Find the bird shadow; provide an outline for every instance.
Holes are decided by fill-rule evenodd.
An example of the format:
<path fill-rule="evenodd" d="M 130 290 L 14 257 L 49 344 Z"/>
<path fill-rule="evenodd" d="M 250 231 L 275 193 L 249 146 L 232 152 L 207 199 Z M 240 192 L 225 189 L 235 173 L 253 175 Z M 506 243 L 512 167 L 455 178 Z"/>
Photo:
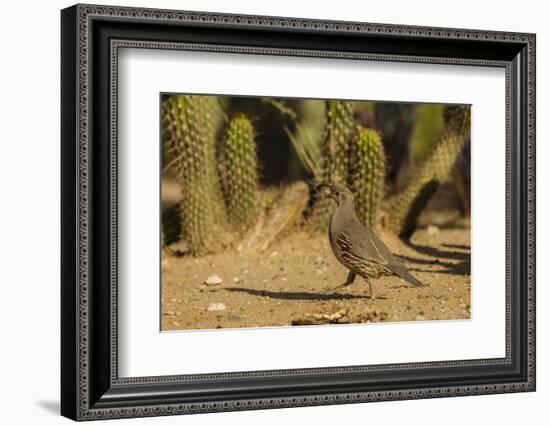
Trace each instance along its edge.
<path fill-rule="evenodd" d="M 328 293 L 319 293 L 297 292 L 280 292 L 239 287 L 224 288 L 225 291 L 236 292 L 243 292 L 255 296 L 262 297 L 266 297 L 283 300 L 340 300 L 363 299 L 370 299 L 369 296 L 335 293 L 332 294 Z"/>

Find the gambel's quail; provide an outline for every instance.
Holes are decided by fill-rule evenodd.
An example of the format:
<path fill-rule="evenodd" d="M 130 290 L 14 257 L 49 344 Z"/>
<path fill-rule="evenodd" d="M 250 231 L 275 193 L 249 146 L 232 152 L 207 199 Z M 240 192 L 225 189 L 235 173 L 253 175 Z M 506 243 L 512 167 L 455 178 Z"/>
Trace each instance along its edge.
<path fill-rule="evenodd" d="M 420 287 L 424 285 L 405 269 L 405 268 L 391 253 L 385 244 L 367 227 L 358 220 L 355 210 L 353 193 L 345 186 L 337 183 L 333 184 L 322 183 L 318 187 L 319 192 L 327 188 L 331 191 L 327 195 L 335 201 L 337 205 L 330 219 L 329 230 L 329 239 L 331 247 L 335 256 L 349 271 L 346 281 L 332 290 L 334 292 L 353 283 L 358 274 L 368 283 L 372 299 L 374 299 L 374 294 L 372 289 L 371 280 L 384 275 L 395 275 L 415 286 Z"/>

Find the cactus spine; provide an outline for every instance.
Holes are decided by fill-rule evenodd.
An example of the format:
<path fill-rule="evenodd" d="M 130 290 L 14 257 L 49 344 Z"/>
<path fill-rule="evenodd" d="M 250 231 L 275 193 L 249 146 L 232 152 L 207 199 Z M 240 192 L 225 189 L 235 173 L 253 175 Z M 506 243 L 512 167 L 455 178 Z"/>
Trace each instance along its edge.
<path fill-rule="evenodd" d="M 385 168 L 385 157 L 383 145 L 379 135 L 375 130 L 364 128 L 358 125 L 351 151 L 350 178 L 350 188 L 355 196 L 355 205 L 357 216 L 362 223 L 370 227 L 374 227 L 376 217 L 384 192 Z"/>
<path fill-rule="evenodd" d="M 404 190 L 392 200 L 389 221 L 389 228 L 401 237 L 406 239 L 410 238 L 416 227 L 417 219 L 440 184 L 447 179 L 461 151 L 470 128 L 470 108 L 465 106 L 446 106 L 444 110 L 444 130 L 439 142 L 418 173 Z"/>
<path fill-rule="evenodd" d="M 236 226 L 249 224 L 256 210 L 256 196 L 258 184 L 257 157 L 254 128 L 251 122 L 243 113 L 230 121 L 221 156 L 222 160 L 222 184 L 226 208 L 229 220 Z"/>
<path fill-rule="evenodd" d="M 325 105 L 325 113 L 326 117 L 324 135 L 324 139 L 322 143 L 321 150 L 323 157 L 323 180 L 329 182 L 336 182 L 345 183 L 348 177 L 349 157 L 350 142 L 353 132 L 353 103 L 345 101 L 327 101 Z M 325 230 L 328 225 L 328 219 L 333 208 L 333 204 L 330 200 L 321 198 L 316 201 L 309 216 L 309 221 L 316 230 Z"/>
<path fill-rule="evenodd" d="M 173 159 L 171 165 L 175 172 L 182 191 L 181 212 L 181 234 L 189 245 L 190 254 L 200 254 L 208 249 L 208 240 L 216 226 L 222 222 L 224 213 L 221 197 L 221 190 L 217 172 L 215 153 L 215 130 L 214 125 L 216 121 L 217 105 L 214 97 L 180 95 L 167 97 L 162 104 L 162 120 L 163 140 L 168 146 L 168 153 Z"/>
<path fill-rule="evenodd" d="M 353 106 L 352 102 L 340 101 L 328 101 L 326 107 L 326 128 L 325 139 L 323 149 L 326 163 L 325 168 L 325 180 L 332 182 L 345 182 L 348 172 L 349 150 L 350 141 L 353 131 Z"/>

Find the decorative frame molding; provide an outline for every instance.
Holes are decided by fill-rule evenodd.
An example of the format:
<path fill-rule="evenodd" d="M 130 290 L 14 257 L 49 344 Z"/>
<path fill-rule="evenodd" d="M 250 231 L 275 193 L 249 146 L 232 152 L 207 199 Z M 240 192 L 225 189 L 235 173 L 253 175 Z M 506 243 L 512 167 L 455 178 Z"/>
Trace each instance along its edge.
<path fill-rule="evenodd" d="M 76 420 L 159 415 L 314 405 L 527 391 L 535 390 L 535 40 L 533 34 L 315 20 L 83 5 L 77 5 L 62 11 L 62 375 L 62 414 Z M 124 47 L 228 52 L 241 54 L 290 55 L 377 61 L 414 62 L 501 67 L 506 69 L 506 282 L 506 358 L 443 362 L 212 374 L 204 375 L 119 378 L 117 364 L 117 121 L 118 49 Z M 214 43 L 204 30 L 215 27 L 230 34 L 237 43 Z M 479 369 L 492 373 L 464 385 L 451 384 Z M 434 385 L 416 386 L 406 374 L 425 372 Z M 313 33 L 331 42 L 335 49 L 325 48 L 299 37 Z M 222 389 L 224 385 L 236 379 L 243 382 L 242 390 L 231 393 Z M 337 376 L 350 382 L 335 391 L 331 381 Z M 255 46 L 247 32 L 266 35 Z M 404 54 L 403 46 L 417 46 L 415 54 Z M 312 382 L 311 387 L 299 386 L 298 379 Z M 159 40 L 139 38 L 145 32 Z M 390 378 L 381 386 L 381 373 Z M 356 41 L 370 41 L 359 49 Z M 500 379 L 492 370 L 502 370 Z M 128 29 L 133 22 L 139 29 Z"/>

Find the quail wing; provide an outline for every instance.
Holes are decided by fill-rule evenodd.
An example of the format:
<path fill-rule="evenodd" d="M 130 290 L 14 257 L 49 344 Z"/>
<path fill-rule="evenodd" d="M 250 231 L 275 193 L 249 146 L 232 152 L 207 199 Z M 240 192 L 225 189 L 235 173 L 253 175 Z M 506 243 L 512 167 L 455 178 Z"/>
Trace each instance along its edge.
<path fill-rule="evenodd" d="M 359 223 L 351 223 L 346 229 L 350 239 L 352 253 L 367 260 L 373 261 L 385 265 L 389 265 L 397 261 L 383 242 L 368 228 Z"/>
<path fill-rule="evenodd" d="M 411 274 L 407 270 L 391 253 L 385 244 L 368 228 L 359 223 L 352 223 L 345 229 L 349 235 L 350 245 L 350 249 L 353 254 L 364 259 L 378 263 L 382 265 L 395 274 L 411 284 L 417 286 L 423 286 L 423 284 Z"/>

